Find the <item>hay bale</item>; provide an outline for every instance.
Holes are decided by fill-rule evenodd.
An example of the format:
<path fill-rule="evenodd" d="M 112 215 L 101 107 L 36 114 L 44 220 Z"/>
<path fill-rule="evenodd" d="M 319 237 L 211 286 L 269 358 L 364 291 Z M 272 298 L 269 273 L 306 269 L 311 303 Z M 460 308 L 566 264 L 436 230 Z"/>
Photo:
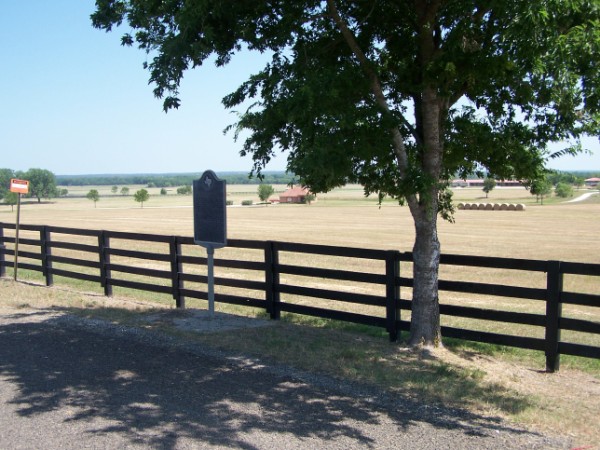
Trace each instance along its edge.
<path fill-rule="evenodd" d="M 504 211 L 508 210 L 508 204 L 504 203 L 500 205 L 500 210 Z"/>
<path fill-rule="evenodd" d="M 516 205 L 514 204 L 509 204 L 508 206 L 508 210 L 511 211 L 516 211 Z"/>
<path fill-rule="evenodd" d="M 457 204 L 457 208 L 458 210 L 462 210 L 465 209 L 465 204 L 461 202 Z"/>
<path fill-rule="evenodd" d="M 472 206 L 470 203 L 465 203 L 464 206 L 464 210 L 470 210 Z"/>
<path fill-rule="evenodd" d="M 496 203 L 494 204 L 493 205 L 493 210 L 496 211 L 500 210 L 501 206 L 501 205 Z"/>
<path fill-rule="evenodd" d="M 523 204 L 517 204 L 516 206 L 516 210 L 519 211 L 524 211 L 526 208 L 527 207 Z"/>
<path fill-rule="evenodd" d="M 482 204 L 484 203 L 478 205 L 478 210 L 485 210 L 487 205 L 488 204 Z"/>
<path fill-rule="evenodd" d="M 494 209 L 494 205 L 489 203 L 487 204 L 485 204 L 485 210 L 490 211 Z"/>

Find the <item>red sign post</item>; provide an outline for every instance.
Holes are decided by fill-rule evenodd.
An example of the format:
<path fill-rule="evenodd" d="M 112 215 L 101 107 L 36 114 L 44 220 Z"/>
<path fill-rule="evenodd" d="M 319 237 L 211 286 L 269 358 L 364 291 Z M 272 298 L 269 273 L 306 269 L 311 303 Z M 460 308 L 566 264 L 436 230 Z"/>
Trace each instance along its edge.
<path fill-rule="evenodd" d="M 27 194 L 29 191 L 29 181 L 25 180 L 16 179 L 12 178 L 10 182 L 10 191 L 13 192 L 21 194 Z"/>
<path fill-rule="evenodd" d="M 14 280 L 17 281 L 18 257 L 19 231 L 20 217 L 20 199 L 22 194 L 27 194 L 29 191 L 29 180 L 22 180 L 13 178 L 10 182 L 10 191 L 18 194 L 17 201 L 17 213 L 15 233 L 15 243 L 14 266 Z"/>

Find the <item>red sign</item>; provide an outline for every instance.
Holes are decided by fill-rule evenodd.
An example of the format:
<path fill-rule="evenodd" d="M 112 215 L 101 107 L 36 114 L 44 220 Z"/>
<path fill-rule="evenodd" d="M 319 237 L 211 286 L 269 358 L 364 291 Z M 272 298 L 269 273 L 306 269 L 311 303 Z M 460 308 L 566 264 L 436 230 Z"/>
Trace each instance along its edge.
<path fill-rule="evenodd" d="M 25 180 L 15 179 L 11 179 L 10 184 L 10 191 L 13 192 L 17 193 L 26 194 L 29 192 L 29 181 Z"/>

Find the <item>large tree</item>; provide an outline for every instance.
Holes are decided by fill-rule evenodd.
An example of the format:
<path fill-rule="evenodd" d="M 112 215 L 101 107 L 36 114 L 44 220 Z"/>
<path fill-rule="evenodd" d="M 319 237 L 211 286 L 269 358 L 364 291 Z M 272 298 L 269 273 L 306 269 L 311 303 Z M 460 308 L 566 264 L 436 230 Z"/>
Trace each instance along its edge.
<path fill-rule="evenodd" d="M 10 184 L 10 180 L 14 177 L 14 173 L 11 169 L 5 168 L 0 168 L 0 199 L 4 198 L 5 195 L 9 192 Z"/>
<path fill-rule="evenodd" d="M 57 196 L 56 176 L 52 172 L 46 169 L 33 168 L 23 173 L 16 173 L 19 177 L 29 181 L 29 195 L 37 198 L 38 202 L 41 202 L 42 197 L 48 199 Z"/>
<path fill-rule="evenodd" d="M 240 154 L 252 154 L 257 175 L 278 151 L 287 151 L 288 167 L 313 192 L 323 192 L 350 181 L 361 183 L 367 193 L 375 192 L 406 202 L 414 219 L 416 237 L 413 252 L 413 294 L 410 345 L 435 345 L 441 343 L 438 294 L 439 242 L 437 234 L 437 215 L 452 219 L 451 197 L 447 188 L 450 177 L 488 174 L 499 179 L 536 179 L 542 174 L 550 141 L 570 141 L 561 154 L 577 152 L 578 138 L 585 133 L 598 134 L 599 124 L 600 14 L 597 0 L 294 0 L 257 1 L 253 0 L 97 0 L 92 20 L 95 27 L 109 31 L 126 21 L 129 27 L 122 39 L 124 45 L 136 44 L 149 53 L 147 67 L 156 97 L 164 98 L 164 110 L 179 107 L 178 88 L 185 71 L 203 64 L 209 57 L 216 56 L 217 67 L 227 64 L 243 48 L 272 54 L 270 63 L 222 101 L 227 108 L 245 108 L 232 130 L 248 132 Z"/>
<path fill-rule="evenodd" d="M 141 204 L 141 208 L 143 208 L 143 204 L 149 200 L 150 196 L 149 192 L 145 189 L 140 189 L 134 193 L 134 200 L 139 203 Z"/>
<path fill-rule="evenodd" d="M 496 180 L 492 178 L 488 177 L 486 177 L 483 181 L 483 190 L 486 195 L 486 198 L 488 198 L 489 194 L 496 186 Z"/>
<path fill-rule="evenodd" d="M 4 194 L 4 195 L 3 199 L 4 203 L 11 206 L 11 211 L 14 211 L 14 207 L 18 202 L 18 195 L 20 195 L 14 192 L 8 191 Z"/>
<path fill-rule="evenodd" d="M 272 185 L 268 184 L 260 183 L 257 189 L 257 193 L 259 198 L 262 202 L 267 202 L 270 196 L 271 197 L 275 192 L 275 191 Z"/>
<path fill-rule="evenodd" d="M 96 209 L 96 204 L 100 199 L 100 195 L 97 189 L 92 189 L 86 194 L 86 198 L 94 202 L 94 206 Z"/>
<path fill-rule="evenodd" d="M 552 183 L 545 177 L 541 177 L 526 183 L 526 187 L 530 192 L 531 194 L 536 196 L 536 201 L 540 201 L 543 206 L 543 201 L 545 196 L 551 195 L 552 191 Z"/>

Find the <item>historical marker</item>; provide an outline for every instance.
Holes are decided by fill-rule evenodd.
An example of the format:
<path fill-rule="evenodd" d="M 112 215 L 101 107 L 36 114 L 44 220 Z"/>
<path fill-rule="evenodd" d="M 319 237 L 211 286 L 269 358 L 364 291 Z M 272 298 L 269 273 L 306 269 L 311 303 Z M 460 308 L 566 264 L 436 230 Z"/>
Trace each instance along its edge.
<path fill-rule="evenodd" d="M 219 248 L 227 245 L 226 228 L 226 182 L 218 178 L 213 171 L 209 170 L 204 172 L 200 179 L 193 182 L 194 218 L 194 240 L 196 244 L 206 247 Z"/>
<path fill-rule="evenodd" d="M 194 223 L 194 239 L 195 243 L 207 249 L 207 262 L 208 294 L 210 316 L 214 317 L 214 249 L 223 247 L 227 245 L 226 231 L 227 227 L 226 220 L 226 184 L 224 180 L 220 180 L 213 171 L 209 170 L 204 172 L 200 179 L 193 182 Z"/>

